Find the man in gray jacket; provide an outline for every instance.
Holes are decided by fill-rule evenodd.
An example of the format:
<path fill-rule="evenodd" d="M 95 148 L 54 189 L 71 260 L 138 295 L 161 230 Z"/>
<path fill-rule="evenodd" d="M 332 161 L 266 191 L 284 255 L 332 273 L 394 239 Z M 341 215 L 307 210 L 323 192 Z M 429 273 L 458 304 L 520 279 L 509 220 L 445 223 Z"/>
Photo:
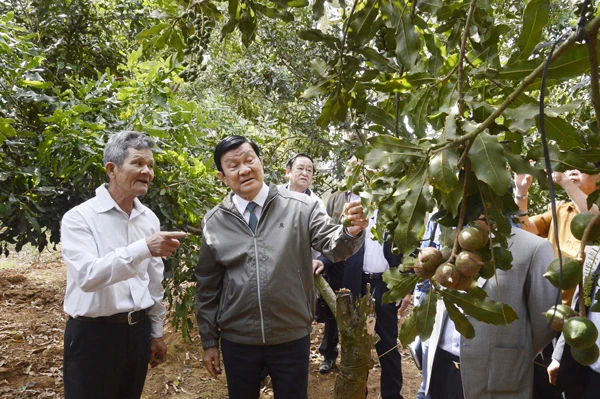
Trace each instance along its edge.
<path fill-rule="evenodd" d="M 204 350 L 203 362 L 213 378 L 221 373 L 219 342 L 223 356 L 230 399 L 259 398 L 260 372 L 266 367 L 272 379 L 275 398 L 307 399 L 310 334 L 315 300 L 311 248 L 315 249 L 335 262 L 345 259 L 358 250 L 364 241 L 363 231 L 368 224 L 359 202 L 348 203 L 345 211 L 353 225 L 347 228 L 333 223 L 308 196 L 265 184 L 262 159 L 257 144 L 241 136 L 230 136 L 221 141 L 215 148 L 214 157 L 219 179 L 233 191 L 204 217 L 203 241 L 195 274 L 197 281 L 197 317 Z"/>

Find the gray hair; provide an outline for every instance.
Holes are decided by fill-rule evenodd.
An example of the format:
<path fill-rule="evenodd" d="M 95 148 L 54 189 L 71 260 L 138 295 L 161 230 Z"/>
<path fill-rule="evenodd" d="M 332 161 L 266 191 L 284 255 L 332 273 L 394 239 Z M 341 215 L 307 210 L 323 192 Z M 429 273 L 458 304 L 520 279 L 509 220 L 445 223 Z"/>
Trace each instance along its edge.
<path fill-rule="evenodd" d="M 105 165 L 109 162 L 113 163 L 120 167 L 123 165 L 124 161 L 128 154 L 128 148 L 133 148 L 137 150 L 150 149 L 154 148 L 154 141 L 144 133 L 132 131 L 122 131 L 111 136 L 109 139 L 104 151 L 104 155 L 103 160 Z"/>

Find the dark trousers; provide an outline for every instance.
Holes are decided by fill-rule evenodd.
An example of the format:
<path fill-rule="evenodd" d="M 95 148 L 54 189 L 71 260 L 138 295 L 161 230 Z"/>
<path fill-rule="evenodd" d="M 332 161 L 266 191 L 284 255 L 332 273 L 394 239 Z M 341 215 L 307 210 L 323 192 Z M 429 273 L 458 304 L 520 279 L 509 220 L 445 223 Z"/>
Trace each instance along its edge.
<path fill-rule="evenodd" d="M 534 364 L 534 372 L 533 395 L 532 399 L 562 399 L 562 395 L 557 387 L 551 384 L 550 385 L 547 368 L 552 361 L 552 355 L 554 348 L 554 343 L 549 343 L 544 349 L 535 359 Z"/>
<path fill-rule="evenodd" d="M 430 348 L 430 350 L 436 350 L 430 378 L 429 391 L 428 395 L 430 399 L 464 399 L 464 395 L 460 370 L 454 362 L 459 363 L 459 357 L 455 356 L 450 353 L 439 348 Z"/>
<path fill-rule="evenodd" d="M 258 399 L 260 392 L 260 379 L 263 368 L 267 369 L 271 379 L 275 399 L 307 399 L 309 358 L 310 354 L 310 335 L 303 338 L 283 344 L 271 345 L 250 345 L 235 343 L 222 338 L 221 347 L 228 389 L 229 399 Z"/>
<path fill-rule="evenodd" d="M 65 399 L 107 399 L 140 399 L 146 376 L 150 354 L 150 321 L 147 317 L 135 325 L 93 322 L 69 318 L 66 327 L 64 339 L 64 362 L 63 373 L 65 393 Z"/>
<path fill-rule="evenodd" d="M 335 360 L 338 356 L 339 333 L 336 320 L 330 309 L 327 307 L 327 318 L 324 324 L 324 332 L 323 339 L 319 347 L 319 352 L 327 359 Z M 332 267 L 327 272 L 326 279 L 334 292 L 341 288 L 343 275 L 343 267 Z"/>
<path fill-rule="evenodd" d="M 596 399 L 600 397 L 600 374 L 596 372 L 589 367 L 586 367 L 584 370 L 585 375 L 581 379 L 582 385 L 575 384 L 575 385 L 567 387 L 565 391 L 565 399 Z"/>
<path fill-rule="evenodd" d="M 402 399 L 401 392 L 403 381 L 401 366 L 401 356 L 397 348 L 398 330 L 398 310 L 395 303 L 390 303 L 382 304 L 381 300 L 384 293 L 388 291 L 387 286 L 382 279 L 372 279 L 368 280 L 363 277 L 362 281 L 361 290 L 362 295 L 366 295 L 366 285 L 370 282 L 372 295 L 375 300 L 376 321 L 375 330 L 380 338 L 379 342 L 375 346 L 381 367 L 381 377 L 380 386 L 382 399 Z"/>

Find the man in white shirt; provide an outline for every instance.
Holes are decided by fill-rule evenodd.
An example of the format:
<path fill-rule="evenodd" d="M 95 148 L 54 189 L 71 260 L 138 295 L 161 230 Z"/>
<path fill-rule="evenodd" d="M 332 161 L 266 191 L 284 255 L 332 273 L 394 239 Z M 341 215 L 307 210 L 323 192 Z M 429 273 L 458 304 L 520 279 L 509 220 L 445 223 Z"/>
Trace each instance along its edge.
<path fill-rule="evenodd" d="M 67 267 L 67 282 L 64 309 L 69 316 L 64 336 L 64 362 L 63 373 L 66 398 L 140 398 L 149 364 L 153 367 L 166 360 L 166 346 L 162 337 L 165 308 L 162 304 L 163 293 L 162 282 L 164 269 L 161 257 L 171 256 L 179 246 L 179 240 L 187 235 L 182 232 L 161 232 L 158 219 L 150 209 L 141 204 L 137 197 L 146 194 L 154 176 L 153 141 L 142 133 L 125 131 L 111 137 L 104 151 L 104 163 L 109 183 L 97 188 L 95 197 L 72 209 L 63 216 L 61 228 L 62 254 Z"/>

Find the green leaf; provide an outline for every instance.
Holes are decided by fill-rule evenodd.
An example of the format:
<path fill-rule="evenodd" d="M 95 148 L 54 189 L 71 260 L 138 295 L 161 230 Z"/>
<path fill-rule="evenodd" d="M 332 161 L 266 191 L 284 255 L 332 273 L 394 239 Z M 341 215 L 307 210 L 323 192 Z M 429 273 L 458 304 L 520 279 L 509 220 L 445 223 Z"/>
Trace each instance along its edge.
<path fill-rule="evenodd" d="M 502 145 L 498 142 L 497 138 L 484 132 L 478 135 L 474 140 L 469 153 L 472 168 L 478 179 L 485 182 L 499 195 L 504 195 L 510 186 L 511 175 L 506 166 L 506 158 L 504 157 Z"/>
<path fill-rule="evenodd" d="M 380 54 L 375 50 L 367 47 L 357 50 L 357 53 L 361 54 L 367 58 L 373 65 L 378 71 L 389 72 L 394 72 L 395 70 L 390 64 L 389 60 L 387 58 Z"/>
<path fill-rule="evenodd" d="M 325 0 L 315 0 L 315 1 L 312 8 L 313 14 L 312 19 L 315 21 L 320 20 L 323 16 L 325 12 L 324 4 Z"/>
<path fill-rule="evenodd" d="M 437 45 L 435 40 L 435 36 L 431 34 L 424 34 L 423 36 L 427 49 L 431 55 L 428 58 L 428 72 L 433 75 L 437 76 L 442 67 L 444 62 L 444 58 L 440 49 Z"/>
<path fill-rule="evenodd" d="M 544 120 L 545 124 L 546 138 L 556 141 L 556 143 L 561 150 L 566 151 L 570 150 L 574 148 L 583 146 L 579 130 L 563 119 L 557 117 L 553 118 L 545 115 Z M 536 119 L 538 130 L 540 129 L 540 120 L 538 116 Z"/>
<path fill-rule="evenodd" d="M 298 33 L 298 37 L 304 40 L 315 42 L 323 42 L 331 48 L 336 49 L 341 47 L 341 42 L 339 38 L 329 35 L 323 33 L 317 29 L 310 29 L 308 30 L 303 30 Z"/>
<path fill-rule="evenodd" d="M 452 147 L 437 153 L 431 158 L 428 169 L 428 173 L 429 181 L 433 187 L 446 194 L 451 192 L 459 185 L 458 170 L 458 156 L 456 152 Z"/>
<path fill-rule="evenodd" d="M 412 252 L 419 244 L 418 234 L 424 226 L 426 212 L 431 211 L 431 205 L 428 200 L 429 185 L 426 176 L 426 163 L 424 162 L 413 170 L 409 172 L 405 185 L 408 189 L 405 201 L 400 208 L 397 217 L 399 222 L 394 233 L 394 241 L 402 253 Z"/>
<path fill-rule="evenodd" d="M 15 121 L 14 119 L 4 118 L 0 118 L 0 131 L 4 136 L 8 137 L 12 137 L 16 135 L 17 134 L 16 130 L 12 127 L 12 124 L 16 122 Z"/>
<path fill-rule="evenodd" d="M 522 133 L 527 133 L 533 127 L 535 123 L 535 119 L 539 114 L 539 105 L 536 103 L 527 103 L 519 106 L 520 107 L 506 109 L 504 113 L 508 119 L 510 119 L 509 129 L 512 131 L 518 131 Z"/>
<path fill-rule="evenodd" d="M 261 13 L 269 18 L 274 19 L 279 19 L 285 22 L 290 22 L 294 20 L 294 16 L 290 12 L 278 9 L 271 7 L 267 7 L 263 5 L 258 3 L 254 3 L 253 7 L 257 12 Z"/>
<path fill-rule="evenodd" d="M 549 87 L 574 77 L 579 76 L 589 71 L 589 61 L 587 45 L 583 44 L 575 44 L 569 48 L 556 60 L 549 66 L 547 86 Z M 517 81 L 522 80 L 530 74 L 540 65 L 546 61 L 546 57 L 539 57 L 532 60 L 522 61 L 518 62 L 500 70 L 496 78 Z M 529 86 L 529 90 L 539 88 L 541 79 L 542 78 L 538 78 L 535 83 Z"/>
<path fill-rule="evenodd" d="M 463 336 L 466 338 L 471 339 L 475 337 L 475 331 L 473 325 L 469 321 L 465 315 L 457 308 L 455 304 L 450 301 L 443 295 L 443 299 L 446 310 L 450 319 L 454 322 L 456 330 Z"/>
<path fill-rule="evenodd" d="M 425 137 L 427 130 L 427 121 L 429 116 L 428 109 L 431 101 L 430 97 L 431 91 L 431 87 L 427 87 L 412 94 L 410 101 L 405 109 L 405 112 L 412 123 L 414 128 L 414 134 L 420 138 Z"/>
<path fill-rule="evenodd" d="M 564 172 L 567 170 L 593 171 L 595 169 L 592 163 L 588 162 L 573 151 L 561 151 L 555 146 L 551 146 L 548 148 L 549 152 L 549 158 L 551 165 L 553 171 L 560 172 Z M 540 144 L 537 146 L 532 148 L 527 154 L 526 158 L 534 160 L 540 169 L 545 167 L 545 159 L 543 150 Z"/>
<path fill-rule="evenodd" d="M 52 82 L 37 81 L 31 80 L 19 80 L 18 82 L 20 86 L 26 86 L 33 87 L 39 89 L 44 89 L 49 88 L 53 86 Z"/>
<path fill-rule="evenodd" d="M 383 279 L 389 289 L 382 297 L 382 303 L 387 303 L 400 301 L 413 290 L 416 284 L 419 279 L 414 273 L 401 273 L 399 268 L 395 267 L 387 270 L 383 275 Z"/>
<path fill-rule="evenodd" d="M 160 32 L 164 29 L 170 25 L 167 23 L 158 23 L 150 28 L 142 30 L 141 32 L 136 35 L 136 41 L 140 42 L 144 39 L 148 37 L 153 36 Z"/>
<path fill-rule="evenodd" d="M 509 324 L 518 319 L 516 312 L 507 304 L 488 299 L 484 300 L 472 297 L 466 293 L 451 289 L 441 290 L 442 298 L 459 307 L 468 315 L 481 322 L 496 325 L 502 325 Z"/>
<path fill-rule="evenodd" d="M 442 5 L 442 0 L 418 0 L 417 3 L 417 8 L 427 13 L 435 13 Z"/>
<path fill-rule="evenodd" d="M 544 171 L 540 169 L 533 167 L 529 161 L 519 155 L 515 155 L 510 149 L 506 148 L 504 150 L 504 154 L 509 164 L 512 171 L 518 174 L 529 174 L 535 177 L 538 181 L 542 189 L 547 189 L 547 184 L 546 175 Z"/>
<path fill-rule="evenodd" d="M 297 8 L 304 7 L 310 4 L 308 0 L 272 0 L 274 3 L 283 8 L 290 7 L 299 7 Z"/>
<path fill-rule="evenodd" d="M 331 84 L 331 79 L 326 78 L 321 80 L 316 84 L 311 86 L 302 93 L 301 97 L 307 99 L 318 97 L 326 93 L 328 89 Z"/>
<path fill-rule="evenodd" d="M 417 317 L 417 330 L 419 335 L 422 340 L 426 340 L 430 338 L 433 328 L 435 321 L 436 311 L 436 307 L 437 299 L 432 289 L 429 289 L 425 296 L 418 308 Z"/>
<path fill-rule="evenodd" d="M 512 56 L 508 63 L 511 64 L 523 60 L 527 60 L 535 48 L 541 40 L 544 27 L 548 24 L 549 16 L 550 0 L 531 0 L 526 7 L 523 16 L 520 35 L 517 44 L 519 51 Z"/>
<path fill-rule="evenodd" d="M 463 191 L 462 187 L 458 186 L 448 193 L 441 193 L 441 203 L 444 209 L 450 212 L 454 219 L 457 215 L 459 206 L 461 202 L 463 195 Z"/>
<path fill-rule="evenodd" d="M 398 62 L 405 67 L 408 71 L 412 71 L 412 69 L 415 65 L 419 56 L 420 46 L 420 40 L 411 19 L 411 13 L 407 12 L 402 15 L 402 16 L 397 27 L 396 40 L 396 49 L 395 51 Z"/>
<path fill-rule="evenodd" d="M 504 271 L 508 271 L 512 268 L 512 264 L 513 258 L 512 253 L 508 249 L 501 246 L 494 246 L 493 250 L 496 268 Z"/>
<path fill-rule="evenodd" d="M 399 335 L 399 339 L 403 347 L 407 348 L 409 344 L 411 344 L 415 339 L 417 335 L 416 318 L 417 320 L 416 314 L 418 310 L 418 306 L 413 309 L 413 310 L 409 316 L 404 320 L 400 328 Z"/>
<path fill-rule="evenodd" d="M 379 12 L 378 4 L 378 0 L 358 0 L 357 12 L 353 16 L 348 31 L 348 38 L 353 41 L 358 45 L 362 45 L 368 42 L 373 38 L 374 34 L 372 31 L 372 27 Z"/>
<path fill-rule="evenodd" d="M 81 114 L 86 113 L 93 110 L 94 109 L 88 106 L 89 105 L 82 104 L 78 104 L 72 107 L 73 112 L 74 111 Z"/>

